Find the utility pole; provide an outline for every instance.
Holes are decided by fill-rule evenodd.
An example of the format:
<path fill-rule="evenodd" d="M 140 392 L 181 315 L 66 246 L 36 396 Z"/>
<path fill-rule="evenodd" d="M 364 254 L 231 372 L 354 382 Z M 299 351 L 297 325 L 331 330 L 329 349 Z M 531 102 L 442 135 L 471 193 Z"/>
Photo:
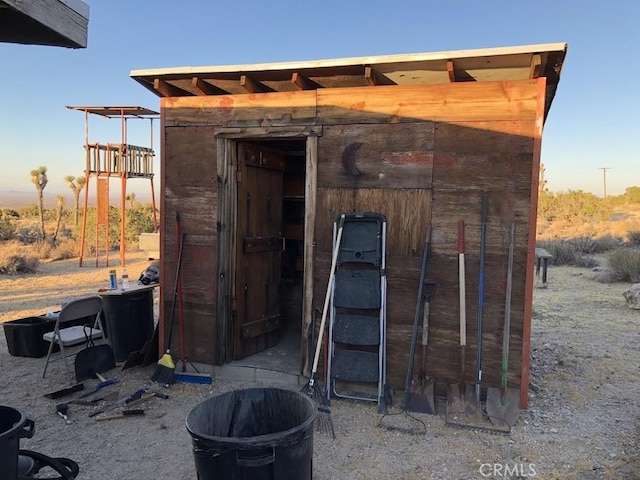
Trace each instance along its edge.
<path fill-rule="evenodd" d="M 609 167 L 600 167 L 599 170 L 600 168 L 603 172 L 603 180 L 604 196 L 605 200 L 607 197 L 606 178 L 606 171 L 611 168 Z"/>

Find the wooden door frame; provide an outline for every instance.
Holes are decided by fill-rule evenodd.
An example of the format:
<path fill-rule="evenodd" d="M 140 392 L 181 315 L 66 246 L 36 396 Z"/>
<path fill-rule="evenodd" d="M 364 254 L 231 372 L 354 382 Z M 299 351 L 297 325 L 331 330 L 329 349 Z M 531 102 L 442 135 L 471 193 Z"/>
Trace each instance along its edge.
<path fill-rule="evenodd" d="M 238 162 L 236 144 L 241 141 L 252 140 L 298 139 L 305 140 L 305 218 L 304 225 L 305 239 L 303 269 L 303 295 L 301 327 L 301 373 L 307 374 L 309 370 L 308 355 L 307 334 L 311 324 L 313 296 L 313 264 L 315 244 L 315 207 L 317 176 L 317 137 L 322 134 L 322 127 L 314 126 L 284 127 L 220 128 L 215 131 L 217 142 L 217 172 L 218 176 L 217 193 L 217 255 L 218 261 L 216 302 L 215 339 L 215 364 L 222 364 L 231 361 L 232 338 L 232 317 L 235 280 L 237 197 L 237 184 L 235 179 Z"/>

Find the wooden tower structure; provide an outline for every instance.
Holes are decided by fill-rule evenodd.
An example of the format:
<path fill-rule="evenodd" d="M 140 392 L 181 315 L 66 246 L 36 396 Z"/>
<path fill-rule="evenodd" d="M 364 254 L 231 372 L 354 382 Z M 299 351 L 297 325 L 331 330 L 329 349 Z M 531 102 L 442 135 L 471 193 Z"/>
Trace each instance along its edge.
<path fill-rule="evenodd" d="M 158 224 L 155 200 L 153 162 L 154 157 L 153 142 L 153 120 L 160 117 L 158 112 L 137 106 L 67 106 L 68 109 L 85 112 L 85 192 L 82 221 L 79 265 L 82 266 L 85 249 L 87 214 L 90 182 L 93 177 L 96 181 L 96 236 L 95 240 L 96 268 L 99 264 L 100 250 L 100 233 L 103 232 L 106 265 L 109 266 L 109 212 L 110 200 L 109 187 L 112 179 L 120 179 L 120 245 L 119 249 L 120 265 L 125 267 L 125 238 L 127 181 L 133 178 L 150 180 L 154 232 L 158 232 Z M 121 125 L 121 141 L 113 143 L 89 142 L 89 114 L 93 114 L 108 118 L 119 118 Z M 128 144 L 127 125 L 129 119 L 142 119 L 150 121 L 150 143 L 148 147 Z"/>

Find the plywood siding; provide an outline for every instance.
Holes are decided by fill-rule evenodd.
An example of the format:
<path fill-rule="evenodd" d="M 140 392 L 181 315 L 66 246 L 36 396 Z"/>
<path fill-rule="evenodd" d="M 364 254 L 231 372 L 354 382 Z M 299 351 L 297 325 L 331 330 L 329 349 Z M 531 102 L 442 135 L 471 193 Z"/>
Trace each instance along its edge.
<path fill-rule="evenodd" d="M 167 326 L 170 318 L 177 261 L 178 244 L 176 214 L 179 214 L 181 230 L 185 235 L 180 272 L 185 323 L 185 337 L 186 355 L 192 361 L 213 362 L 215 336 L 214 319 L 216 300 L 217 253 L 217 178 L 216 141 L 211 127 L 165 127 L 162 171 L 164 183 L 163 238 L 164 249 L 162 263 L 166 288 L 163 293 L 163 318 Z M 178 351 L 179 338 L 174 330 L 174 351 Z"/>
<path fill-rule="evenodd" d="M 316 96 L 315 91 L 295 91 L 297 92 L 212 96 L 205 96 L 170 98 L 162 98 L 162 105 L 165 115 L 166 126 L 191 125 L 215 125 L 223 127 L 253 127 L 286 126 L 305 124 L 315 125 L 316 117 Z"/>

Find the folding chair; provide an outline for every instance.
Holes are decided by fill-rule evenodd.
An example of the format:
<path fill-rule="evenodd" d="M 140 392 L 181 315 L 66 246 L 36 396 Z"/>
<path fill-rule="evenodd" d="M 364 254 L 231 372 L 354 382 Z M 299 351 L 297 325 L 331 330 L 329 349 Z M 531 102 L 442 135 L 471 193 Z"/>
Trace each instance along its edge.
<path fill-rule="evenodd" d="M 59 313 L 55 324 L 54 331 L 43 334 L 43 340 L 50 342 L 43 373 L 43 379 L 45 377 L 50 359 L 55 344 L 59 345 L 68 380 L 72 384 L 72 376 L 67 357 L 71 355 L 65 352 L 65 347 L 69 347 L 86 343 L 88 338 L 95 339 L 101 338 L 105 339 L 104 330 L 101 319 L 102 305 L 102 298 L 99 296 L 91 296 L 72 301 L 65 305 Z M 91 328 L 84 325 L 77 325 L 78 320 L 88 317 L 94 319 Z M 66 327 L 64 325 L 74 323 L 74 325 Z"/>

